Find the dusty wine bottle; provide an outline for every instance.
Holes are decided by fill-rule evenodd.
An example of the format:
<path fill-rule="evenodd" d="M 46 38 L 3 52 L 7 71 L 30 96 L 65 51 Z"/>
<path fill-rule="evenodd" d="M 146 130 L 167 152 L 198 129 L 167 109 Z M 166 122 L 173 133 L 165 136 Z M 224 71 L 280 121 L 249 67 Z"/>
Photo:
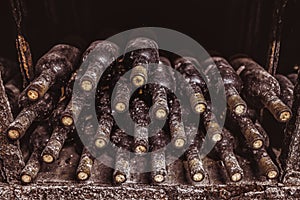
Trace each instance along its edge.
<path fill-rule="evenodd" d="M 51 91 L 47 93 L 42 98 L 33 104 L 28 107 L 24 108 L 18 115 L 14 121 L 10 124 L 7 130 L 7 136 L 12 140 L 17 140 L 24 136 L 24 135 L 26 131 L 30 126 L 33 122 L 33 121 L 37 119 L 39 120 L 46 119 L 52 112 L 57 103 L 59 98 L 55 91 Z"/>
<path fill-rule="evenodd" d="M 236 58 L 231 61 L 232 66 L 234 67 L 244 83 L 244 87 L 242 92 L 250 107 L 257 108 L 257 109 L 261 108 L 265 106 L 279 122 L 287 122 L 291 117 L 291 111 L 288 106 L 283 103 L 280 99 L 280 86 L 277 80 L 271 75 L 261 67 L 261 66 L 251 59 L 246 57 Z"/>
<path fill-rule="evenodd" d="M 170 129 L 171 140 L 174 147 L 179 149 L 184 147 L 186 143 L 186 134 L 184 129 L 184 125 L 182 119 L 182 113 L 180 103 L 178 99 L 176 98 L 170 98 L 169 102 L 170 112 L 170 113 L 168 121 Z"/>
<path fill-rule="evenodd" d="M 162 130 L 158 130 L 156 134 L 149 139 L 151 154 L 151 176 L 152 182 L 157 183 L 161 183 L 165 181 L 165 177 L 167 173 L 166 166 L 165 148 L 168 143 L 168 141 L 166 133 Z"/>
<path fill-rule="evenodd" d="M 131 94 L 132 89 L 129 81 L 125 77 L 121 77 L 119 81 L 116 85 L 116 93 L 114 96 L 113 103 L 113 107 L 115 111 L 119 113 L 123 113 L 127 111 L 129 107 L 130 94 Z"/>
<path fill-rule="evenodd" d="M 115 166 L 113 174 L 113 178 L 115 183 L 118 184 L 124 183 L 129 178 L 130 172 L 130 151 L 132 147 L 133 143 L 133 141 L 132 137 L 128 136 L 125 132 L 124 130 L 117 128 L 112 132 L 111 140 L 116 146 L 115 145 L 116 153 L 115 162 Z"/>
<path fill-rule="evenodd" d="M 61 112 L 61 115 L 59 119 L 61 120 L 61 124 L 65 126 L 73 126 L 77 121 L 81 113 L 85 107 L 89 107 L 89 104 L 90 106 L 92 100 L 92 96 L 86 93 L 83 93 L 78 90 L 73 90 L 74 84 L 76 80 L 80 80 L 81 78 L 84 74 L 87 66 L 82 66 L 75 72 L 73 74 L 66 86 L 65 89 L 65 96 L 70 98 L 69 102 L 66 107 L 64 111 Z M 83 55 L 83 62 L 86 57 L 87 56 Z M 86 53 L 88 52 L 87 50 Z"/>
<path fill-rule="evenodd" d="M 126 47 L 124 59 L 126 65 L 131 66 L 132 68 L 130 76 L 130 79 L 132 83 L 135 87 L 139 87 L 147 83 L 148 77 L 148 71 L 149 65 L 154 64 L 158 64 L 159 60 L 159 56 L 158 47 L 157 43 L 155 41 L 148 38 L 140 37 L 139 37 L 129 41 Z"/>
<path fill-rule="evenodd" d="M 207 106 L 207 102 L 206 101 L 202 90 L 206 87 L 205 81 L 203 79 L 200 74 L 195 67 L 191 59 L 187 58 L 179 58 L 174 61 L 174 65 L 175 69 L 176 70 L 182 74 L 186 82 L 191 86 L 192 90 L 185 88 L 185 84 L 181 84 L 181 89 L 185 90 L 187 94 L 189 97 L 190 103 L 192 108 L 195 113 L 201 113 L 201 114 L 205 112 Z"/>
<path fill-rule="evenodd" d="M 279 173 L 279 171 L 277 167 L 272 160 L 268 154 L 265 148 L 264 147 L 256 150 L 253 150 L 254 159 L 256 162 L 260 171 L 262 174 L 270 179 L 274 179 L 278 177 Z"/>
<path fill-rule="evenodd" d="M 72 127 L 57 125 L 54 129 L 50 138 L 41 154 L 42 158 L 42 160 L 46 163 L 52 163 L 57 160 L 64 144 L 66 139 L 67 139 L 69 133 L 74 130 L 74 127 Z"/>
<path fill-rule="evenodd" d="M 239 93 L 241 92 L 242 88 L 242 81 L 238 75 L 232 67 L 224 58 L 215 56 L 204 62 L 204 65 L 208 65 L 206 68 L 206 74 L 207 72 L 208 74 L 211 69 L 215 68 L 219 71 L 222 78 L 225 89 L 225 93 L 228 107 L 230 111 L 235 113 L 237 115 L 241 115 L 247 112 L 247 105 L 245 101 L 240 97 Z M 215 66 L 210 64 L 213 63 L 215 64 Z"/>
<path fill-rule="evenodd" d="M 201 118 L 203 122 L 206 132 L 207 136 L 208 134 L 209 139 L 213 141 L 214 142 L 218 142 L 222 140 L 223 134 L 222 129 L 220 126 L 214 113 L 212 112 L 210 103 L 208 103 L 207 109 L 206 109 Z"/>
<path fill-rule="evenodd" d="M 96 130 L 95 141 L 95 146 L 100 149 L 101 149 L 105 148 L 109 141 L 110 135 L 114 121 L 113 117 L 109 114 L 103 114 L 105 115 L 101 115 L 101 117 L 99 121 L 99 125 L 97 131 Z"/>
<path fill-rule="evenodd" d="M 162 87 L 157 84 L 152 84 L 150 88 L 151 88 L 152 92 L 152 100 L 153 104 L 152 109 L 152 114 L 155 118 L 156 119 L 161 120 L 165 120 L 168 115 L 169 111 L 167 98 L 167 94 L 165 88 Z"/>
<path fill-rule="evenodd" d="M 95 136 L 95 145 L 98 149 L 102 149 L 106 147 L 106 146 L 109 142 L 110 138 L 110 136 L 114 123 L 114 119 L 111 113 L 111 106 L 110 95 L 108 90 L 101 90 L 98 95 L 97 100 L 99 102 L 97 105 L 97 112 L 99 117 L 98 127 Z"/>
<path fill-rule="evenodd" d="M 36 153 L 32 153 L 29 159 L 21 173 L 21 179 L 22 183 L 26 184 L 30 183 L 36 178 L 41 166 L 40 162 L 39 161 L 39 155 Z"/>
<path fill-rule="evenodd" d="M 81 93 L 73 95 L 72 99 L 71 99 L 66 107 L 66 109 L 62 112 L 61 117 L 61 123 L 66 126 L 71 126 L 75 124 L 73 123 L 76 123 L 80 115 L 80 114 L 84 107 L 88 106 L 90 102 L 89 96 L 83 93 Z"/>
<path fill-rule="evenodd" d="M 185 153 L 185 157 L 187 161 L 188 167 L 190 169 L 188 169 L 191 179 L 196 182 L 200 182 L 204 179 L 205 175 L 205 171 L 203 165 L 203 163 L 200 157 L 199 146 L 203 143 L 203 139 L 201 135 L 197 134 L 198 130 L 197 130 L 196 126 L 186 126 L 186 130 L 188 137 L 188 141 L 190 145 Z"/>
<path fill-rule="evenodd" d="M 149 109 L 148 105 L 141 98 L 137 97 L 132 102 L 132 107 L 130 112 L 133 120 L 135 122 L 134 127 L 134 143 L 133 148 L 134 152 L 141 154 L 142 153 L 146 153 L 148 150 L 148 138 L 149 134 L 148 131 L 149 131 L 147 126 L 150 124 L 150 116 L 148 115 Z"/>
<path fill-rule="evenodd" d="M 273 118 L 271 113 L 269 111 L 265 110 L 264 110 L 263 114 L 262 112 L 261 122 L 264 128 L 270 135 L 269 134 L 271 144 L 273 148 L 280 148 L 285 149 L 287 146 L 283 145 L 283 143 L 282 143 L 285 139 L 289 140 L 291 138 L 289 137 L 285 137 L 284 132 L 284 131 L 286 127 L 286 123 L 278 123 L 278 121 Z M 292 108 L 293 98 L 293 92 L 294 86 L 290 80 L 286 77 L 280 74 L 276 74 L 274 77 L 276 78 L 280 86 L 280 90 L 281 92 L 280 96 L 279 96 L 283 103 L 289 107 L 290 109 Z M 294 119 L 292 117 L 290 120 Z M 280 152 L 284 152 L 284 150 L 283 151 Z"/>
<path fill-rule="evenodd" d="M 28 98 L 33 101 L 36 101 L 44 96 L 51 86 L 55 84 L 64 85 L 66 81 L 70 78 L 72 72 L 75 68 L 80 55 L 80 51 L 75 47 L 68 45 L 60 44 L 55 46 L 41 58 L 39 60 L 36 65 L 35 70 L 37 76 L 27 87 L 23 92 L 23 95 L 27 95 Z"/>
<path fill-rule="evenodd" d="M 233 141 L 234 139 L 230 132 L 227 129 L 223 128 L 223 139 L 219 142 L 216 144 L 215 149 L 224 164 L 225 167 L 228 175 L 229 176 L 231 181 L 236 182 L 240 181 L 243 177 L 243 171 L 239 164 L 237 159 L 234 153 Z"/>
<path fill-rule="evenodd" d="M 130 173 L 130 152 L 121 148 L 118 148 L 116 154 L 115 165 L 115 169 L 113 174 L 114 180 L 114 181 L 116 184 L 120 184 L 126 182 L 129 177 Z"/>
<path fill-rule="evenodd" d="M 77 179 L 81 181 L 84 181 L 90 178 L 93 164 L 94 160 L 94 158 L 90 153 L 86 147 L 84 147 L 82 151 L 82 152 L 79 164 L 77 168 L 76 175 L 77 173 Z"/>
<path fill-rule="evenodd" d="M 119 54 L 119 47 L 115 44 L 113 42 L 107 41 L 94 41 L 87 50 L 84 56 L 85 58 L 83 62 L 84 67 L 87 69 L 83 76 L 80 79 L 80 86 L 83 91 L 88 92 L 95 90 L 96 87 L 101 77 L 101 76 L 104 72 L 111 64 L 115 62 Z"/>
<path fill-rule="evenodd" d="M 245 139 L 248 146 L 253 149 L 258 149 L 262 147 L 265 143 L 264 137 L 263 136 L 249 117 L 247 113 L 242 115 L 237 115 L 234 113 L 227 113 L 227 121 L 226 126 L 228 126 L 230 130 L 231 125 L 232 127 L 232 123 L 233 123 L 237 124 L 240 129 L 241 132 Z"/>
<path fill-rule="evenodd" d="M 32 153 L 29 159 L 21 173 L 21 181 L 26 184 L 31 182 L 36 178 L 39 171 L 41 167 L 41 163 L 40 156 L 41 152 L 45 146 L 49 137 L 49 133 L 47 125 L 39 125 L 31 135 L 30 138 L 30 143 L 32 147 Z"/>
<path fill-rule="evenodd" d="M 173 74 L 171 70 L 171 65 L 170 61 L 166 58 L 164 57 L 160 57 L 160 61 L 155 70 L 150 70 L 150 74 L 151 82 L 153 82 L 153 84 L 151 84 L 152 104 L 152 115 L 153 115 L 155 119 L 161 120 L 165 120 L 169 114 L 169 110 L 167 96 L 167 90 L 174 93 L 175 91 L 175 79 Z"/>

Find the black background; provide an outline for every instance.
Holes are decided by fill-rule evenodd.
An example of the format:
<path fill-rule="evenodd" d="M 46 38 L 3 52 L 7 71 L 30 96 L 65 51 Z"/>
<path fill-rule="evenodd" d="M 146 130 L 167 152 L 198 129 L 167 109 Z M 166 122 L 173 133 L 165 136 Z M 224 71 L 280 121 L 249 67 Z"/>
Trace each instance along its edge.
<path fill-rule="evenodd" d="M 55 44 L 62 42 L 66 42 L 83 45 L 84 48 L 91 42 L 97 39 L 104 39 L 118 32 L 138 27 L 149 26 L 155 26 L 173 29 L 188 35 L 196 40 L 208 50 L 218 51 L 227 58 L 237 53 L 247 53 L 264 66 L 267 60 L 268 41 L 272 24 L 274 0 L 214 0 L 204 1 L 196 0 L 174 1 L 163 0 L 159 1 L 112 1 L 86 0 L 82 1 L 70 0 L 24 0 L 25 17 L 23 22 L 24 32 L 31 46 L 34 62 Z M 290 0 L 286 11 L 282 42 L 279 72 L 284 73 L 292 72 L 295 65 L 300 64 L 300 47 L 300 23 L 299 16 L 300 4 L 294 0 Z M 17 55 L 15 48 L 16 29 L 11 12 L 9 0 L 1 0 L 0 5 L 0 56 L 15 60 Z"/>

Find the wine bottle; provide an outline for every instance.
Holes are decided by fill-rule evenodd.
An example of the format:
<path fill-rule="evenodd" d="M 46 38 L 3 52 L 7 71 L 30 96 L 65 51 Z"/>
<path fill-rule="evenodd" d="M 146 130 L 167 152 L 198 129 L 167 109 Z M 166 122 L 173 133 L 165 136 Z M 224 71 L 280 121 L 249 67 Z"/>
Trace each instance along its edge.
<path fill-rule="evenodd" d="M 88 107 L 90 104 L 89 100 L 90 101 L 89 97 L 83 93 L 78 93 L 80 94 L 74 94 L 72 98 L 69 102 L 64 111 L 62 112 L 61 117 L 61 123 L 66 126 L 71 126 L 77 123 L 80 114 L 84 108 L 84 107 Z"/>
<path fill-rule="evenodd" d="M 7 136 L 12 140 L 17 140 L 24 136 L 26 132 L 26 131 L 35 120 L 42 120 L 48 118 L 54 109 L 58 101 L 59 97 L 59 96 L 56 91 L 49 91 L 49 92 L 45 94 L 42 98 L 33 104 L 28 107 L 23 108 L 23 109 L 9 126 L 6 132 L 7 132 Z"/>
<path fill-rule="evenodd" d="M 66 95 L 66 97 L 70 97 L 70 100 L 68 100 L 68 103 L 64 110 L 60 114 L 60 116 L 61 124 L 65 126 L 72 126 L 77 122 L 80 115 L 80 114 L 85 107 L 89 107 L 91 103 L 92 99 L 92 96 L 77 90 L 73 90 L 73 87 L 76 80 L 80 80 L 85 70 L 82 66 L 80 69 L 75 72 L 74 72 L 67 85 L 65 89 Z"/>
<path fill-rule="evenodd" d="M 182 117 L 182 108 L 180 104 L 180 102 L 177 98 L 173 96 L 173 98 L 170 98 L 169 101 L 170 113 L 169 117 L 168 122 L 170 129 L 171 141 L 174 147 L 178 149 L 184 147 L 186 143 L 186 134 L 184 129 L 184 125 Z"/>
<path fill-rule="evenodd" d="M 84 147 L 82 151 L 82 152 L 79 164 L 77 168 L 76 175 L 77 173 L 77 179 L 81 181 L 84 181 L 90 178 L 91 174 L 92 167 L 94 162 L 94 158 L 90 153 L 86 147 Z"/>
<path fill-rule="evenodd" d="M 229 113 L 228 111 L 226 119 L 226 126 L 229 130 L 234 131 L 233 126 L 233 125 L 237 125 L 244 138 L 245 139 L 248 146 L 253 149 L 258 149 L 262 147 L 265 143 L 265 139 L 262 134 L 257 128 L 250 118 L 248 114 L 247 113 L 242 115 L 237 115 L 234 113 Z"/>
<path fill-rule="evenodd" d="M 183 75 L 184 78 L 187 83 L 183 83 L 180 84 L 181 90 L 185 90 L 187 95 L 188 95 L 190 101 L 191 107 L 195 113 L 201 113 L 201 114 L 205 112 L 207 106 L 207 102 L 206 101 L 202 90 L 206 90 L 206 84 L 200 74 L 197 70 L 191 59 L 187 58 L 179 58 L 174 61 L 174 68 Z M 188 83 L 192 89 L 192 90 L 188 89 L 184 86 Z"/>
<path fill-rule="evenodd" d="M 190 145 L 185 153 L 185 157 L 188 164 L 188 169 L 191 179 L 196 182 L 200 182 L 204 179 L 205 175 L 205 171 L 203 165 L 202 159 L 200 158 L 200 154 L 199 149 L 203 142 L 203 137 L 199 134 L 198 133 L 198 129 L 194 126 L 186 126 L 186 130 L 188 137 L 188 142 Z"/>
<path fill-rule="evenodd" d="M 231 181 L 236 182 L 240 181 L 243 177 L 243 170 L 240 166 L 234 152 L 234 148 L 233 143 L 234 145 L 234 139 L 230 132 L 227 129 L 223 128 L 223 138 L 220 142 L 216 143 L 215 149 L 223 163 L 228 175 L 229 176 Z"/>
<path fill-rule="evenodd" d="M 127 111 L 129 107 L 130 96 L 132 89 L 129 80 L 124 77 L 121 77 L 119 81 L 116 85 L 116 92 L 114 96 L 113 102 L 113 106 L 114 110 L 118 113 L 123 113 Z"/>
<path fill-rule="evenodd" d="M 282 122 L 287 122 L 291 117 L 291 111 L 288 106 L 283 103 L 280 99 L 280 86 L 277 80 L 271 75 L 261 67 L 261 66 L 251 59 L 246 57 L 241 58 L 236 58 L 231 61 L 232 66 L 234 67 L 244 83 L 244 87 L 242 92 L 249 106 L 254 108 L 259 109 L 265 106 L 273 115 L 277 121 Z"/>
<path fill-rule="evenodd" d="M 165 120 L 168 115 L 169 111 L 167 98 L 167 94 L 165 88 L 162 87 L 157 84 L 152 84 L 150 88 L 151 88 L 152 94 L 152 100 L 153 104 L 152 108 L 152 112 L 151 114 L 158 120 Z"/>
<path fill-rule="evenodd" d="M 210 73 L 210 69 L 214 69 L 219 71 L 223 81 L 228 108 L 229 110 L 237 115 L 241 115 L 246 113 L 247 109 L 247 105 L 245 101 L 243 100 L 239 94 L 241 91 L 243 86 L 242 81 L 238 75 L 232 67 L 224 58 L 216 56 L 213 57 L 205 61 L 203 65 L 205 65 L 207 70 L 206 69 L 206 73 Z M 215 63 L 215 67 L 211 65 L 211 63 Z"/>
<path fill-rule="evenodd" d="M 112 129 L 113 123 L 114 125 L 114 120 L 112 116 L 113 115 L 107 114 L 103 114 L 105 115 L 101 115 L 101 117 L 99 121 L 99 125 L 97 131 L 96 130 L 95 141 L 95 146 L 100 149 L 101 149 L 105 148 L 109 141 L 110 135 Z"/>
<path fill-rule="evenodd" d="M 161 183 L 165 181 L 165 176 L 167 175 L 166 164 L 166 157 L 165 152 L 166 148 L 165 148 L 168 143 L 168 139 L 166 133 L 162 130 L 161 129 L 156 132 L 154 136 L 150 137 L 149 141 L 150 145 L 151 155 L 151 167 L 152 165 L 151 176 L 152 182 L 157 183 Z"/>
<path fill-rule="evenodd" d="M 110 136 L 114 123 L 114 119 L 112 115 L 111 114 L 110 96 L 108 91 L 101 91 L 99 97 L 100 95 L 98 102 L 99 102 L 97 110 L 99 118 L 99 123 L 98 128 L 95 135 L 95 146 L 100 149 L 102 149 L 106 147 L 106 146 L 109 142 Z"/>
<path fill-rule="evenodd" d="M 287 147 L 283 146 L 284 140 L 288 140 L 291 138 L 285 138 L 284 134 L 284 130 L 286 127 L 286 123 L 279 123 L 273 118 L 271 113 L 267 111 L 264 111 L 263 113 L 261 122 L 263 126 L 268 133 L 270 133 L 270 141 L 272 145 L 273 148 L 277 148 L 277 149 L 281 148 L 285 148 Z M 280 85 L 281 95 L 279 96 L 283 103 L 289 107 L 290 109 L 292 108 L 293 98 L 293 92 L 294 86 L 290 80 L 286 77 L 280 74 L 276 74 L 275 77 Z"/>
<path fill-rule="evenodd" d="M 167 93 L 170 92 L 174 93 L 175 91 L 175 79 L 173 74 L 171 70 L 171 65 L 170 61 L 166 58 L 164 57 L 160 57 L 160 61 L 155 70 L 150 70 L 150 77 L 153 84 L 150 85 L 153 87 L 150 87 L 152 96 L 152 115 L 153 115 L 155 119 L 161 120 L 165 120 L 167 117 L 169 113 L 168 101 L 168 97 Z"/>
<path fill-rule="evenodd" d="M 125 133 L 125 131 L 119 128 L 115 128 L 113 132 L 112 131 L 111 140 L 113 144 L 115 144 L 116 153 L 115 162 L 115 166 L 113 174 L 113 178 L 115 183 L 118 184 L 124 183 L 129 178 L 130 174 L 130 150 L 132 149 L 133 141 L 132 137 L 131 137 Z"/>
<path fill-rule="evenodd" d="M 256 150 L 252 150 L 254 156 L 254 160 L 256 161 L 258 168 L 261 174 L 262 174 L 268 178 L 270 179 L 274 179 L 278 177 L 279 173 L 279 171 L 277 167 L 274 163 L 264 147 Z"/>
<path fill-rule="evenodd" d="M 42 158 L 42 160 L 46 163 L 52 163 L 57 160 L 65 142 L 68 136 L 71 131 L 74 131 L 74 127 L 71 127 L 58 125 L 56 126 L 55 126 L 51 136 L 44 149 L 41 154 Z"/>
<path fill-rule="evenodd" d="M 132 68 L 130 75 L 130 79 L 134 87 L 139 87 L 147 83 L 148 79 L 148 71 L 149 65 L 154 64 L 158 64 L 159 60 L 159 56 L 158 47 L 157 43 L 155 41 L 148 38 L 140 37 L 128 41 L 125 52 L 124 61 L 125 65 L 130 66 L 130 68 Z"/>
<path fill-rule="evenodd" d="M 84 74 L 80 79 L 80 86 L 83 91 L 88 92 L 95 90 L 99 81 L 101 77 L 101 76 L 108 67 L 115 62 L 119 54 L 119 47 L 115 44 L 113 42 L 107 41 L 94 41 L 86 51 L 82 65 L 87 65 L 82 67 L 86 68 L 86 71 Z"/>
<path fill-rule="evenodd" d="M 30 183 L 36 178 L 38 173 L 40 170 L 42 162 L 41 163 L 40 155 L 47 142 L 49 138 L 49 127 L 46 125 L 39 125 L 32 133 L 30 137 L 30 143 L 32 147 L 32 153 L 21 173 L 21 181 L 26 184 Z"/>
<path fill-rule="evenodd" d="M 134 152 L 141 154 L 141 153 L 145 153 L 148 151 L 148 147 L 149 141 L 148 142 L 149 131 L 147 126 L 150 124 L 150 117 L 148 113 L 149 112 L 149 108 L 148 106 L 142 98 L 138 97 L 136 97 L 132 102 L 132 107 L 130 113 L 132 117 L 132 120 L 135 122 L 134 127 L 134 143 L 133 148 Z"/>
<path fill-rule="evenodd" d="M 201 118 L 203 122 L 205 129 L 209 139 L 214 142 L 218 142 L 222 140 L 223 134 L 222 129 L 219 124 L 217 119 L 211 107 L 211 103 L 209 101 L 207 108 L 203 114 L 203 115 Z"/>
<path fill-rule="evenodd" d="M 60 44 L 55 46 L 48 52 L 44 56 L 39 59 L 35 67 L 36 78 L 31 82 L 23 92 L 21 96 L 26 96 L 32 101 L 36 101 L 42 98 L 49 89 L 54 84 L 64 85 L 66 81 L 70 78 L 72 72 L 75 68 L 80 55 L 80 51 L 76 48 L 69 45 Z"/>

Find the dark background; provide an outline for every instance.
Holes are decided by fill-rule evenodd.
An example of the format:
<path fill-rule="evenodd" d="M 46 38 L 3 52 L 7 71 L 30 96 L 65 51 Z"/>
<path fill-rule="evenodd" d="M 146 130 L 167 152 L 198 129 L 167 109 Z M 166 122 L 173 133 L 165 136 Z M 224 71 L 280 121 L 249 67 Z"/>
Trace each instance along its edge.
<path fill-rule="evenodd" d="M 197 0 L 171 1 L 164 0 L 158 1 L 140 1 L 132 0 L 128 1 L 70 0 L 24 0 L 25 17 L 23 22 L 24 32 L 30 44 L 34 62 L 55 44 L 62 42 L 68 42 L 85 46 L 97 39 L 104 39 L 116 33 L 133 28 L 145 26 L 155 26 L 173 29 L 186 34 L 195 39 L 208 50 L 214 50 L 219 52 L 227 58 L 237 53 L 247 53 L 265 67 L 267 59 L 267 53 L 272 22 L 274 0 L 217 0 L 201 1 Z M 300 2 L 295 0 L 289 0 L 284 20 L 284 24 L 279 72 L 284 73 L 291 73 L 295 65 L 300 64 L 300 38 L 300 22 L 299 18 Z M 1 0 L 0 5 L 0 56 L 16 60 L 15 39 L 16 33 L 9 0 Z"/>

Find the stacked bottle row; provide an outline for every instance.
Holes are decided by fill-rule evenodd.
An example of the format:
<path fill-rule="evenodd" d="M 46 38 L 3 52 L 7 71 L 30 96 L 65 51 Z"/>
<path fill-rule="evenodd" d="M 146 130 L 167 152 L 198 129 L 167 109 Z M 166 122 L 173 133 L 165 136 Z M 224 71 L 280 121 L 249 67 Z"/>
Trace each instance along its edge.
<path fill-rule="evenodd" d="M 151 180 L 156 183 L 164 182 L 167 172 L 166 154 L 175 155 L 186 161 L 188 175 L 193 182 L 201 182 L 205 177 L 210 178 L 202 159 L 207 156 L 222 162 L 230 181 L 236 182 L 242 180 L 247 172 L 241 166 L 237 155 L 247 154 L 259 169 L 260 174 L 270 179 L 276 179 L 280 174 L 279 167 L 282 163 L 277 163 L 272 148 L 276 147 L 276 138 L 271 131 L 264 129 L 265 123 L 278 124 L 281 129 L 277 131 L 285 140 L 288 146 L 292 136 L 283 134 L 284 126 L 292 116 L 293 89 L 294 85 L 288 78 L 282 75 L 272 76 L 253 60 L 245 56 L 234 57 L 229 61 L 217 55 L 198 62 L 197 58 L 181 56 L 160 50 L 158 45 L 154 40 L 140 37 L 129 41 L 123 53 L 117 45 L 109 41 L 94 41 L 83 54 L 75 47 L 63 44 L 57 45 L 39 59 L 35 67 L 35 79 L 21 92 L 12 90 L 13 94 L 19 96 L 18 100 L 8 95 L 16 116 L 6 129 L 5 133 L 11 141 L 18 141 L 25 136 L 29 138 L 31 156 L 27 160 L 26 164 L 20 174 L 22 183 L 30 183 L 36 178 L 43 163 L 50 164 L 58 160 L 61 151 L 68 138 L 76 138 L 73 142 L 81 144 L 81 156 L 76 175 L 78 180 L 86 180 L 91 176 L 94 160 L 109 150 L 115 159 L 113 178 L 115 183 L 121 184 L 130 178 L 130 161 L 133 156 L 150 156 L 151 168 Z M 224 102 L 225 107 L 215 106 L 214 101 Z M 214 99 L 214 91 L 220 99 Z M 271 120 L 266 122 L 265 116 Z M 16 78 L 9 78 L 18 82 Z"/>

